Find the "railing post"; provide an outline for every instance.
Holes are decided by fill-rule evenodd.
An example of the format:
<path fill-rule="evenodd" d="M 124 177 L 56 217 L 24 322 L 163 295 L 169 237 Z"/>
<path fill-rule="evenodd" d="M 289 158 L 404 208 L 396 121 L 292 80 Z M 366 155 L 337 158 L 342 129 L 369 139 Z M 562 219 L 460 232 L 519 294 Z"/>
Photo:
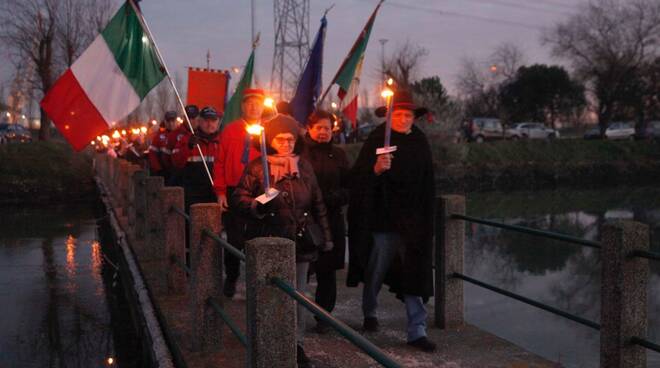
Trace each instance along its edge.
<path fill-rule="evenodd" d="M 602 368 L 646 368 L 646 353 L 645 348 L 635 345 L 630 342 L 631 337 L 636 336 L 644 338 L 647 333 L 647 289 L 649 274 L 648 259 L 631 257 L 631 252 L 638 250 L 648 251 L 650 238 L 648 226 L 637 222 L 620 220 L 607 223 L 603 226 L 601 238 L 602 245 L 601 256 L 602 271 L 601 282 L 601 354 L 600 363 Z"/>
<path fill-rule="evenodd" d="M 123 219 L 126 215 L 127 211 L 127 203 L 128 203 L 126 194 L 128 185 L 128 177 L 129 163 L 123 159 L 118 159 L 119 170 L 118 171 L 117 190 L 118 194 L 117 199 L 117 204 L 115 209 L 120 223 L 124 223 Z"/>
<path fill-rule="evenodd" d="M 222 300 L 221 296 L 222 272 L 222 255 L 221 246 L 208 237 L 202 235 L 202 230 L 207 229 L 216 234 L 220 233 L 220 222 L 221 206 L 216 203 L 203 203 L 190 206 L 190 260 L 192 273 L 189 279 L 189 298 L 191 305 L 192 338 L 191 343 L 193 351 L 211 351 L 219 349 L 221 345 L 221 319 L 210 306 L 208 302 L 208 298 L 215 298 L 220 304 Z"/>
<path fill-rule="evenodd" d="M 140 260 L 144 262 L 145 269 L 149 269 L 149 279 L 153 291 L 156 295 L 167 291 L 167 275 L 166 270 L 167 264 L 166 260 L 165 245 L 164 226 L 162 214 L 162 205 L 161 190 L 164 186 L 164 181 L 162 177 L 147 177 L 145 180 L 145 237 L 143 246 L 139 247 L 136 251 Z"/>
<path fill-rule="evenodd" d="M 246 295 L 247 313 L 248 367 L 252 368 L 279 367 L 296 367 L 296 302 L 270 282 L 272 277 L 278 277 L 295 286 L 295 245 L 293 241 L 281 238 L 256 238 L 246 242 L 245 246 L 246 254 Z"/>
<path fill-rule="evenodd" d="M 436 198 L 436 227 L 435 240 L 436 244 L 435 255 L 435 326 L 442 329 L 458 327 L 464 325 L 464 304 L 463 285 L 461 280 L 453 277 L 453 273 L 463 273 L 465 229 L 464 220 L 451 219 L 451 214 L 465 214 L 465 197 L 457 195 L 447 195 Z"/>
<path fill-rule="evenodd" d="M 166 187 L 161 189 L 161 206 L 162 221 L 164 225 L 164 237 L 165 251 L 164 253 L 167 258 L 166 266 L 167 282 L 169 292 L 179 294 L 183 292 L 185 287 L 186 277 L 185 272 L 179 267 L 172 263 L 175 257 L 185 264 L 185 229 L 186 223 L 184 218 L 172 210 L 172 206 L 184 210 L 184 190 L 180 187 Z"/>
<path fill-rule="evenodd" d="M 138 247 L 144 240 L 145 234 L 145 199 L 145 186 L 146 172 L 142 170 L 138 170 L 132 174 L 129 193 L 130 200 L 131 198 L 132 209 L 129 213 L 129 232 L 131 242 L 134 247 Z"/>

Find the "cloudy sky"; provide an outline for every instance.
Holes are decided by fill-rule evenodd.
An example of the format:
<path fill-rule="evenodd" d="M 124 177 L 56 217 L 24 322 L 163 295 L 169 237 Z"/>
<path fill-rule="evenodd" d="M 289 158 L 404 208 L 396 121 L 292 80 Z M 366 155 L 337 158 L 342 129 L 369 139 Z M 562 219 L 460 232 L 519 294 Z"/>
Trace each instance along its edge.
<path fill-rule="evenodd" d="M 462 56 L 482 58 L 488 56 L 496 46 L 504 42 L 514 43 L 524 51 L 528 62 L 554 63 L 547 48 L 542 46 L 539 41 L 543 29 L 565 19 L 575 12 L 580 0 L 388 0 L 384 4 L 376 21 L 367 52 L 363 77 L 364 87 L 373 89 L 378 82 L 376 70 L 380 62 L 381 50 L 379 39 L 387 39 L 386 53 L 408 40 L 427 48 L 429 53 L 422 67 L 421 76 L 437 75 L 452 92 Z M 221 69 L 243 65 L 250 51 L 251 23 L 249 0 L 142 0 L 142 9 L 170 70 L 185 78 L 186 66 L 205 66 L 207 49 L 211 54 L 211 67 Z M 330 81 L 378 1 L 374 0 L 310 0 L 310 43 L 314 37 L 324 10 L 331 5 L 336 4 L 328 16 L 324 71 L 324 85 Z M 256 0 L 256 29 L 261 32 L 261 44 L 257 52 L 257 76 L 262 87 L 269 87 L 273 54 L 273 0 Z M 0 51 L 0 81 L 6 82 L 11 76 L 11 68 L 6 65 L 6 51 Z"/>

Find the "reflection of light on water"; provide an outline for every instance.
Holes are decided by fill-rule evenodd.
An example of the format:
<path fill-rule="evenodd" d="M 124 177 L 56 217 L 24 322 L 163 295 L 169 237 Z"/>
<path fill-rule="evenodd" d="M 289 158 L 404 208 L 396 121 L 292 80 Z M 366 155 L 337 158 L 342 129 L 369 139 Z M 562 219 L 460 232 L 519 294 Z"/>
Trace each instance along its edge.
<path fill-rule="evenodd" d="M 96 240 L 94 240 L 91 245 L 92 249 L 91 255 L 92 275 L 95 281 L 96 287 L 96 291 L 97 295 L 103 295 L 103 291 L 101 279 L 102 255 L 102 251 L 100 243 Z"/>
<path fill-rule="evenodd" d="M 76 239 L 72 235 L 68 235 L 66 242 L 66 266 L 67 272 L 71 277 L 75 276 L 76 266 L 75 256 L 76 248 Z"/>

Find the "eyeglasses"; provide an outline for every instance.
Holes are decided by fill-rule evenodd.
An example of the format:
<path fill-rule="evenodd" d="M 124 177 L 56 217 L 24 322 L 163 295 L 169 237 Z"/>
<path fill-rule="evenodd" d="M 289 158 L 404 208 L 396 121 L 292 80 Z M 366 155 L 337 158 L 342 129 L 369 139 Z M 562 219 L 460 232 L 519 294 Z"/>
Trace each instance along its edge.
<path fill-rule="evenodd" d="M 283 145 L 286 143 L 290 145 L 291 145 L 295 144 L 296 140 L 295 138 L 287 138 L 275 137 L 274 139 L 275 143 L 279 145 Z"/>

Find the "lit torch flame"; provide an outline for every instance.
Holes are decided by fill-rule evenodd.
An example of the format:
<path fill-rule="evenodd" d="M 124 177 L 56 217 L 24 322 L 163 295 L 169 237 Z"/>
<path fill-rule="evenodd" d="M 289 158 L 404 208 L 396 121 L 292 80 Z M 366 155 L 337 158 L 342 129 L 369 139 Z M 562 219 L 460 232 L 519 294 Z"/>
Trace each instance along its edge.
<path fill-rule="evenodd" d="M 274 102 L 273 98 L 269 97 L 268 97 L 264 99 L 264 106 L 268 108 L 273 108 L 274 104 Z"/>
<path fill-rule="evenodd" d="M 381 95 L 383 98 L 387 98 L 392 97 L 394 93 L 393 92 L 391 89 L 387 88 L 386 88 L 382 91 Z"/>
<path fill-rule="evenodd" d="M 117 139 L 119 139 L 121 136 L 119 132 L 120 131 L 115 130 L 113 134 L 112 133 L 112 138 Z"/>
<path fill-rule="evenodd" d="M 263 130 L 263 128 L 261 125 L 255 124 L 251 124 L 253 125 L 248 125 L 246 129 L 249 134 L 252 135 L 259 136 Z"/>

